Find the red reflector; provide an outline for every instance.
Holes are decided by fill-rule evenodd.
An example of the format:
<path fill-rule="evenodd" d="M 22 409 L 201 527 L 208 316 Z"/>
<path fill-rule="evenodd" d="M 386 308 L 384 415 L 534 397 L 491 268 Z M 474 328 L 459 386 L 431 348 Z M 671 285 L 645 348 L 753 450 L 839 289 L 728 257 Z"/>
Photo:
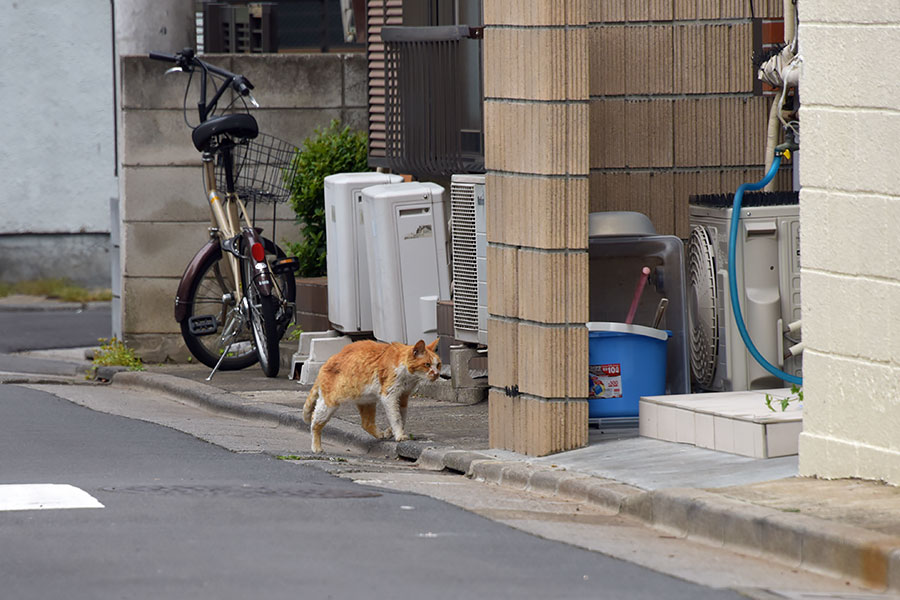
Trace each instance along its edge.
<path fill-rule="evenodd" d="M 251 254 L 255 261 L 259 262 L 263 262 L 265 257 L 265 253 L 263 245 L 259 243 L 254 243 L 251 247 Z"/>

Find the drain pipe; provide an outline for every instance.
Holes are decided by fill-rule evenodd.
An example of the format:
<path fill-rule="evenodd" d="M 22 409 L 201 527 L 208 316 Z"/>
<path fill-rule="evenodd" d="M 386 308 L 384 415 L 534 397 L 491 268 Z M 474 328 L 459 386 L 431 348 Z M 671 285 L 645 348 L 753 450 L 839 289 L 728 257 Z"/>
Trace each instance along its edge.
<path fill-rule="evenodd" d="M 787 373 L 768 362 L 758 350 L 750 337 L 743 319 L 739 302 L 736 271 L 736 254 L 737 238 L 743 194 L 747 191 L 756 191 L 763 188 L 773 180 L 781 164 L 782 157 L 790 158 L 791 150 L 797 150 L 797 145 L 790 141 L 776 147 L 774 151 L 771 165 L 763 179 L 755 183 L 745 183 L 740 186 L 735 194 L 730 224 L 728 252 L 728 268 L 729 290 L 732 310 L 738 330 L 745 345 L 752 356 L 763 368 L 773 375 L 787 382 L 800 386 L 802 385 L 802 378 Z"/>
<path fill-rule="evenodd" d="M 765 156 L 765 170 L 768 171 L 772 163 L 779 135 L 779 125 L 782 120 L 781 115 L 785 93 L 774 96 L 769 112 Z M 793 58 L 796 51 L 796 7 L 793 0 L 783 0 L 784 39 L 785 49 L 781 54 L 782 65 L 787 66 Z M 764 186 L 764 191 L 774 191 L 774 181 L 771 181 Z M 786 89 L 790 85 L 782 73 L 781 86 Z"/>

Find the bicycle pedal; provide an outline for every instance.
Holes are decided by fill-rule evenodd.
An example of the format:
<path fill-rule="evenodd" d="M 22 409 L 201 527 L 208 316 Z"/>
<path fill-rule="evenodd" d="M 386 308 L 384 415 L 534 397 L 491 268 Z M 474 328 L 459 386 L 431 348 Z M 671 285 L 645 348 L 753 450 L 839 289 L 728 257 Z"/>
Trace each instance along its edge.
<path fill-rule="evenodd" d="M 288 257 L 276 260 L 271 263 L 272 271 L 277 274 L 288 274 L 297 271 L 299 268 L 299 261 L 297 257 Z"/>
<path fill-rule="evenodd" d="M 218 321 L 214 315 L 201 315 L 197 316 L 189 317 L 188 324 L 190 333 L 196 336 L 214 334 L 218 329 Z"/>

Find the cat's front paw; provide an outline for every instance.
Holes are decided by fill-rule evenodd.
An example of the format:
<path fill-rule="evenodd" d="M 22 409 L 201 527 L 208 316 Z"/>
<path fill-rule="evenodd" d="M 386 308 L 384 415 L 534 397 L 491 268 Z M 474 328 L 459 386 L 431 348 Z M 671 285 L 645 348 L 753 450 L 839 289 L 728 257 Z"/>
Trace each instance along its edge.
<path fill-rule="evenodd" d="M 402 441 L 410 440 L 411 438 L 408 434 L 404 433 L 399 436 L 395 438 L 397 442 Z"/>
<path fill-rule="evenodd" d="M 393 437 L 393 433 L 389 428 L 383 430 L 379 432 L 378 438 L 381 439 L 390 439 Z"/>

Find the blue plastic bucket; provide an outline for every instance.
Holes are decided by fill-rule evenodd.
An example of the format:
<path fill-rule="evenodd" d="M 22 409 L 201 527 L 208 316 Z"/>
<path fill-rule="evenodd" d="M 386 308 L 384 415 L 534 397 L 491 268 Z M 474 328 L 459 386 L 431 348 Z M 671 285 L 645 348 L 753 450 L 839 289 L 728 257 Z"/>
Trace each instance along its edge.
<path fill-rule="evenodd" d="M 590 371 L 589 418 L 638 417 L 639 397 L 661 395 L 665 393 L 666 375 L 667 342 L 670 332 L 643 326 L 606 322 L 591 322 L 587 324 L 589 331 L 589 359 Z"/>

